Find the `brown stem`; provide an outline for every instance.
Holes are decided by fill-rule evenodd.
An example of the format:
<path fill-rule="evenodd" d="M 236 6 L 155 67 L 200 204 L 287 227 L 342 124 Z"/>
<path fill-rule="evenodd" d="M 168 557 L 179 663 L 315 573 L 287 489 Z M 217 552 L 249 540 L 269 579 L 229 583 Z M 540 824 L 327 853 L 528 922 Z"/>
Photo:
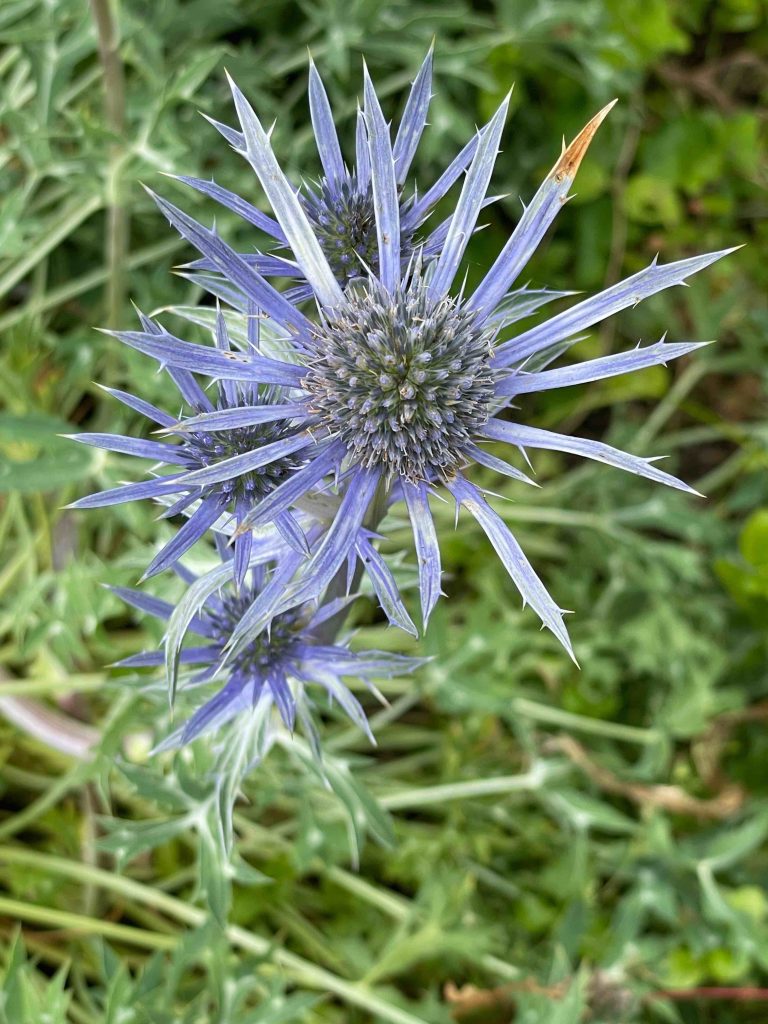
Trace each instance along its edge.
<path fill-rule="evenodd" d="M 686 989 L 679 989 L 663 990 L 652 994 L 651 998 L 658 999 L 666 999 L 674 1001 L 692 1001 L 699 1000 L 745 1002 L 768 1002 L 768 988 L 746 987 L 701 987 Z"/>
<path fill-rule="evenodd" d="M 678 786 L 665 784 L 650 785 L 623 780 L 591 759 L 584 747 L 571 737 L 564 735 L 549 739 L 544 746 L 547 751 L 563 753 L 590 778 L 592 782 L 604 791 L 627 799 L 641 806 L 659 808 L 675 814 L 689 815 L 704 820 L 721 820 L 733 816 L 743 804 L 745 797 L 744 789 L 736 783 L 724 784 L 721 790 L 710 798 L 701 798 L 690 795 Z"/>

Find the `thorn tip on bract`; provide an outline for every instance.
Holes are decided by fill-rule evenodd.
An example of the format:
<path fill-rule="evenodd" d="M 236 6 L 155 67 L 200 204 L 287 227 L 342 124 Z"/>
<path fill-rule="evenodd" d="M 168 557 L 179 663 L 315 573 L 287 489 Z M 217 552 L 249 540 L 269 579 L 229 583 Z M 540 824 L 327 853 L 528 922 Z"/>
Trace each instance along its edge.
<path fill-rule="evenodd" d="M 570 144 L 565 147 L 561 156 L 555 165 L 551 173 L 550 177 L 573 179 L 586 152 L 593 138 L 601 124 L 618 100 L 614 99 L 597 113 L 587 124 Z"/>

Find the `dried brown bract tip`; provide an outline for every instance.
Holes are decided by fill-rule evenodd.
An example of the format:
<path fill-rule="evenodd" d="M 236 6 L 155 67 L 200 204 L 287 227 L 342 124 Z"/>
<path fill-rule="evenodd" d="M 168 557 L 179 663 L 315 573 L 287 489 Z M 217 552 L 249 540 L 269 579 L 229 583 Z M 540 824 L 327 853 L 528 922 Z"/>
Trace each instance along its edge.
<path fill-rule="evenodd" d="M 590 144 L 599 127 L 610 111 L 619 100 L 615 98 L 595 115 L 567 147 L 564 142 L 562 154 L 550 174 L 559 182 L 566 178 L 573 179 Z"/>

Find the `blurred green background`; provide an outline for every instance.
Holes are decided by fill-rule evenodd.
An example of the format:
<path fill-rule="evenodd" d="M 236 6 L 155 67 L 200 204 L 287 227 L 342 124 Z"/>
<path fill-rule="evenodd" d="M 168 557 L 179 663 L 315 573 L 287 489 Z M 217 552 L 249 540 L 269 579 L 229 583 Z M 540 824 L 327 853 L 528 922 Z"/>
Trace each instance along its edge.
<path fill-rule="evenodd" d="M 280 1022 L 449 1022 L 755 1024 L 768 1020 L 768 1000 L 746 989 L 768 985 L 768 428 L 764 411 L 768 360 L 768 143 L 768 6 L 761 0 L 504 0 L 425 2 L 366 0 L 127 0 L 114 8 L 78 0 L 5 0 L 0 7 L 0 683 L 2 794 L 0 825 L 0 1020 L 7 1024 L 276 1024 Z M 718 339 L 690 360 L 574 390 L 527 397 L 521 414 L 534 423 L 605 439 L 643 455 L 669 454 L 668 466 L 707 495 L 698 501 L 607 469 L 539 453 L 537 492 L 488 475 L 481 482 L 514 500 L 497 504 L 560 604 L 576 611 L 569 621 L 580 672 L 539 628 L 469 518 L 453 533 L 450 508 L 441 513 L 449 591 L 419 649 L 437 657 L 417 678 L 383 686 L 392 706 L 376 715 L 376 751 L 339 722 L 326 728 L 328 790 L 300 748 L 282 747 L 252 773 L 236 815 L 237 857 L 223 865 L 208 750 L 151 761 L 146 752 L 168 718 L 163 694 L 104 667 L 160 638 L 99 585 L 133 583 L 169 529 L 148 505 L 77 514 L 60 511 L 67 500 L 137 474 L 131 462 L 76 447 L 55 435 L 76 429 L 136 432 L 140 424 L 93 382 L 128 389 L 162 405 L 168 390 L 152 363 L 92 329 L 135 323 L 129 299 L 146 311 L 202 299 L 171 267 L 191 257 L 139 186 L 145 181 L 246 247 L 255 244 L 240 224 L 160 174 L 207 175 L 261 204 L 254 177 L 198 113 L 232 123 L 226 66 L 266 121 L 278 117 L 273 144 L 296 180 L 317 174 L 306 103 L 307 46 L 324 74 L 333 104 L 349 136 L 365 56 L 392 117 L 433 36 L 436 40 L 436 96 L 415 176 L 428 182 L 514 83 L 512 113 L 492 187 L 505 195 L 472 245 L 470 275 L 488 265 L 561 147 L 610 98 L 621 100 L 589 149 L 571 202 L 528 270 L 531 285 L 593 291 L 648 264 L 747 242 L 747 247 L 692 280 L 607 323 L 574 351 L 577 359 L 654 340 Z M 404 651 L 411 643 L 361 608 L 359 641 Z M 408 535 L 393 521 L 390 553 Z M 154 593 L 173 592 L 173 581 L 156 580 Z M 401 570 L 412 581 L 410 550 Z"/>

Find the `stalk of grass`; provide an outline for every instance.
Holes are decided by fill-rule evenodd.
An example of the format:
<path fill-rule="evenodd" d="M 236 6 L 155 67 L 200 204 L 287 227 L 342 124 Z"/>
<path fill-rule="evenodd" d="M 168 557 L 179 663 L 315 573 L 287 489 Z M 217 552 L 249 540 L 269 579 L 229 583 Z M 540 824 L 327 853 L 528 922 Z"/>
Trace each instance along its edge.
<path fill-rule="evenodd" d="M 225 931 L 232 945 L 260 958 L 269 957 L 298 983 L 327 993 L 393 1024 L 426 1024 L 423 1020 L 387 1001 L 363 985 L 347 981 L 291 952 L 274 946 L 270 940 L 231 924 Z M 195 927 L 202 925 L 206 919 L 205 912 L 167 894 L 124 877 L 96 867 L 25 849 L 3 846 L 0 850 L 0 861 L 39 869 L 86 884 L 92 884 L 165 913 L 180 923 Z M 178 937 L 101 920 L 51 908 L 38 906 L 0 896 L 0 913 L 52 927 L 65 928 L 155 950 L 171 950 L 177 945 Z"/>

